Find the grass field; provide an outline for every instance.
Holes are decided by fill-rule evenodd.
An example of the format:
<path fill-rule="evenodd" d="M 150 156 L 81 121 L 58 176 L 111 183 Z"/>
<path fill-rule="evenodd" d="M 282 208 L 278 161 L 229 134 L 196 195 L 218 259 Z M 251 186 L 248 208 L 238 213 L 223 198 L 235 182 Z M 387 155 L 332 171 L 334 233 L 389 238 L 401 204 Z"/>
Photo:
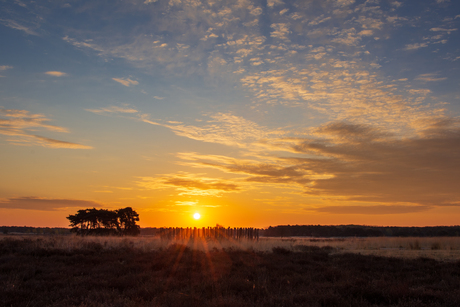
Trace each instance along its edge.
<path fill-rule="evenodd" d="M 38 237 L 4 236 L 0 238 L 0 306 L 460 306 L 460 263 L 457 256 L 460 246 L 458 238 L 379 238 L 334 240 L 330 239 L 262 239 L 258 242 L 203 241 L 173 242 L 147 237 L 130 238 L 108 237 Z M 386 253 L 387 257 L 375 256 L 380 253 Z"/>

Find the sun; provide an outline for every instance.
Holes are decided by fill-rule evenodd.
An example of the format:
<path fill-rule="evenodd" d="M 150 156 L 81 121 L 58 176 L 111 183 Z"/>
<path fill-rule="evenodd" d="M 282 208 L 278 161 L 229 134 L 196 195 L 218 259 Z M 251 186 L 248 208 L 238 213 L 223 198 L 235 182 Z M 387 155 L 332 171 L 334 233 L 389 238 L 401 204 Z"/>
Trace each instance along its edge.
<path fill-rule="evenodd" d="M 193 216 L 195 220 L 196 220 L 200 219 L 201 215 L 199 213 L 195 213 Z"/>

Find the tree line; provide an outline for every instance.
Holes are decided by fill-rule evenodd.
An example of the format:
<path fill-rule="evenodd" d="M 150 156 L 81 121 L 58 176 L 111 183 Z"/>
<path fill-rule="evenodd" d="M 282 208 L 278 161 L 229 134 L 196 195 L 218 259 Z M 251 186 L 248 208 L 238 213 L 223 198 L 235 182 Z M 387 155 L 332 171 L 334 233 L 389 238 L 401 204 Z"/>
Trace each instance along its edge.
<path fill-rule="evenodd" d="M 200 228 L 194 227 L 189 227 L 185 228 L 179 227 L 159 228 L 155 231 L 154 235 L 159 235 L 161 239 L 175 240 L 202 239 L 214 239 L 218 240 L 222 239 L 237 240 L 245 239 L 252 240 L 259 240 L 260 229 L 256 228 L 234 228 L 230 227 L 226 228 L 222 226 L 218 225 L 215 227 L 204 227 Z"/>
<path fill-rule="evenodd" d="M 420 227 L 377 226 L 351 225 L 326 226 L 317 225 L 278 225 L 280 226 L 269 227 L 260 234 L 264 236 L 277 237 L 307 236 L 312 237 L 378 237 L 382 236 L 393 237 L 429 237 L 452 236 L 460 236 L 460 226 L 442 226 Z"/>
<path fill-rule="evenodd" d="M 67 219 L 70 221 L 71 231 L 79 235 L 128 235 L 135 236 L 140 233 L 140 227 L 135 223 L 140 220 L 138 213 L 130 207 L 115 210 L 99 209 L 94 208 L 78 210 L 76 214 L 67 216 Z"/>

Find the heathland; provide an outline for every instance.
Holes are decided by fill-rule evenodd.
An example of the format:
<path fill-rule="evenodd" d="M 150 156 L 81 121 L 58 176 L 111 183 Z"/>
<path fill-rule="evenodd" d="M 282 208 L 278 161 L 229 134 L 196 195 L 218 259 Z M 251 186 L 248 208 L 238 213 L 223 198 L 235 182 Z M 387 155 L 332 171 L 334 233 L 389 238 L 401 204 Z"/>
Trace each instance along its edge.
<path fill-rule="evenodd" d="M 163 240 L 153 237 L 130 237 L 22 236 L 6 236 L 0 238 L 0 306 L 460 306 L 460 242 L 458 238 L 382 238 L 324 239 L 314 238 L 242 240 Z"/>

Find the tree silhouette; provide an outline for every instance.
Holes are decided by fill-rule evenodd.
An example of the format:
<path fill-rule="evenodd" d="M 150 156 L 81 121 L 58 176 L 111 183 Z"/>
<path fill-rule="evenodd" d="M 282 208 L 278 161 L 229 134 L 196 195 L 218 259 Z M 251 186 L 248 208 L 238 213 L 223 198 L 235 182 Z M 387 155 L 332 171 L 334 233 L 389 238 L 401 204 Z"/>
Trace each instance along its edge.
<path fill-rule="evenodd" d="M 90 209 L 78 210 L 76 215 L 68 215 L 67 219 L 70 221 L 71 231 L 81 235 L 138 235 L 140 232 L 140 228 L 136 223 L 139 219 L 139 214 L 130 207 L 125 207 L 127 208 L 119 209 L 114 211 L 105 209 L 98 209 L 94 208 Z"/>
<path fill-rule="evenodd" d="M 121 229 L 123 235 L 138 235 L 140 232 L 140 227 L 135 223 L 139 220 L 139 216 L 136 211 L 134 211 L 131 207 L 127 207 L 125 208 L 116 210 Z"/>

